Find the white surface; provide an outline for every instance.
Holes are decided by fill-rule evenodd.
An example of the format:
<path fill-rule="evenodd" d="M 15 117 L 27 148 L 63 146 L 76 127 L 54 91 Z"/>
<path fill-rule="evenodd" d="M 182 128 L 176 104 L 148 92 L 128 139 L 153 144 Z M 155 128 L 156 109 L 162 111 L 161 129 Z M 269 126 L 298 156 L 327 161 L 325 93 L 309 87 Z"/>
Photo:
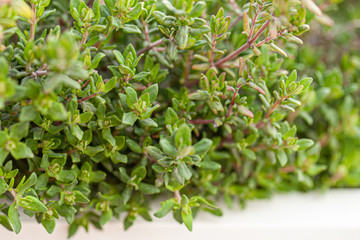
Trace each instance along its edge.
<path fill-rule="evenodd" d="M 218 217 L 203 212 L 196 217 L 193 226 L 193 232 L 188 232 L 184 225 L 179 224 L 173 220 L 171 215 L 162 219 L 154 218 L 153 222 L 146 222 L 139 218 L 129 230 L 124 232 L 122 222 L 114 221 L 108 223 L 102 232 L 91 227 L 89 234 L 82 229 L 71 239 L 78 240 L 109 240 L 113 239 L 134 240 L 190 240 L 194 239 L 199 240 L 245 239 L 256 240 L 260 239 L 293 240 L 360 240 L 360 189 L 348 190 L 332 190 L 325 193 L 309 193 L 305 194 L 295 193 L 275 195 L 269 200 L 261 200 L 249 201 L 245 210 L 240 210 L 238 206 L 231 210 L 223 206 L 224 216 Z M 27 239 L 44 239 L 59 240 L 66 239 L 67 233 L 67 224 L 63 222 L 58 222 L 53 234 L 49 235 L 42 226 L 33 221 L 23 223 L 23 227 L 20 234 L 16 235 L 0 227 L 0 240 Z"/>

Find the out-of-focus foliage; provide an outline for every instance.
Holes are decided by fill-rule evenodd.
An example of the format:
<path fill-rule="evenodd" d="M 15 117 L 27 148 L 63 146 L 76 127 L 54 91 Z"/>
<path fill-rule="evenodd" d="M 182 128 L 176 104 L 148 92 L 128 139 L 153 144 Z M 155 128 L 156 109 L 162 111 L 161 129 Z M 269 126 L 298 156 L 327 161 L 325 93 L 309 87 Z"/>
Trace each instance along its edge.
<path fill-rule="evenodd" d="M 304 98 L 303 104 L 295 113 L 290 115 L 288 119 L 297 125 L 299 136 L 308 137 L 316 141 L 317 153 L 315 159 L 327 169 L 314 179 L 315 187 L 359 187 L 360 183 L 360 95 L 360 81 L 358 77 L 360 73 L 360 5 L 358 1 L 344 1 L 336 7 L 332 6 L 329 11 L 336 24 L 331 28 L 325 28 L 314 25 L 315 32 L 306 36 L 304 40 L 309 42 L 294 53 L 293 58 L 286 61 L 287 68 L 291 69 L 296 68 L 302 73 L 314 77 L 314 83 Z"/>
<path fill-rule="evenodd" d="M 62 217 L 70 224 L 69 237 L 81 226 L 88 230 L 89 223 L 100 229 L 112 218 L 125 214 L 124 229 L 130 227 L 139 216 L 151 222 L 149 201 L 160 194 L 167 198 L 155 212 L 154 217 L 162 217 L 172 212 L 175 219 L 192 231 L 193 218 L 200 209 L 221 216 L 221 210 L 213 203 L 222 198 L 231 207 L 235 199 L 243 205 L 247 199 L 266 198 L 276 191 L 309 190 L 320 187 L 360 186 L 359 121 L 359 56 L 355 49 L 359 49 L 358 6 L 355 2 L 298 0 L 232 0 L 224 1 L 163 0 L 159 1 L 117 0 L 57 0 L 0 0 L 0 224 L 18 234 L 21 229 L 19 210 L 36 219 L 50 233 L 55 229 L 55 219 Z M 310 29 L 310 21 L 315 29 L 301 36 Z"/>

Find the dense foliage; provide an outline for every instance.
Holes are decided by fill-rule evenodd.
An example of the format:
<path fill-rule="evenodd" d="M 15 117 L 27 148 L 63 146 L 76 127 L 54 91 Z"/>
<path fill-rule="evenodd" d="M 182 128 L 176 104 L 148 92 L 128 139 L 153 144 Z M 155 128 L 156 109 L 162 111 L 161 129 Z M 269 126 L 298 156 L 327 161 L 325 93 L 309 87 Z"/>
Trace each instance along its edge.
<path fill-rule="evenodd" d="M 221 211 L 214 202 L 223 198 L 230 208 L 235 199 L 243 205 L 247 199 L 269 197 L 274 191 L 307 190 L 321 187 L 360 186 L 359 79 L 360 60 L 351 41 L 357 38 L 358 21 L 350 25 L 347 19 L 335 27 L 344 32 L 337 35 L 325 30 L 335 22 L 323 12 L 335 10 L 341 1 L 318 1 L 318 6 L 311 0 L 228 0 L 224 1 L 164 0 L 160 1 L 116 0 L 58 0 L 0 0 L 0 202 L 0 223 L 9 230 L 19 233 L 21 229 L 19 211 L 36 218 L 50 234 L 55 229 L 55 219 L 62 217 L 70 224 L 69 237 L 81 226 L 88 228 L 89 223 L 100 228 L 113 217 L 125 214 L 124 227 L 129 228 L 138 216 L 151 221 L 149 201 L 160 194 L 167 199 L 156 210 L 155 217 L 162 217 L 172 212 L 175 219 L 191 230 L 193 218 L 200 209 L 219 215 Z M 299 37 L 310 28 L 308 22 L 313 20 L 324 25 L 303 40 Z M 340 5 L 350 18 L 358 18 L 356 10 Z M 343 46 L 346 52 L 340 52 L 330 41 Z M 350 33 L 343 30 L 344 26 L 351 28 Z"/>

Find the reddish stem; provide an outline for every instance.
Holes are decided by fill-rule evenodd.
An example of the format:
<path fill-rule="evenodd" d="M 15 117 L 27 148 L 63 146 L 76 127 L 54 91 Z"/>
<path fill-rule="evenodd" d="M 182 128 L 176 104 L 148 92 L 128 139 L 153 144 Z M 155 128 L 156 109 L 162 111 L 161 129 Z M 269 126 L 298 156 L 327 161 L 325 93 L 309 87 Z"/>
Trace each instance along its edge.
<path fill-rule="evenodd" d="M 97 92 L 90 95 L 89 96 L 78 100 L 77 102 L 80 103 L 88 100 L 95 97 L 98 93 Z"/>
<path fill-rule="evenodd" d="M 254 44 L 254 43 L 265 30 L 268 26 L 270 24 L 270 20 L 267 20 L 258 31 L 251 39 L 251 40 L 247 42 L 242 46 L 232 53 L 216 62 L 215 65 L 216 67 L 220 67 L 226 62 L 233 59 L 234 58 L 244 51 L 246 50 Z"/>
<path fill-rule="evenodd" d="M 137 55 L 139 55 L 148 51 L 157 46 L 161 45 L 163 42 L 163 40 L 161 39 L 157 40 L 156 42 L 152 43 L 146 47 L 136 52 Z"/>
<path fill-rule="evenodd" d="M 189 120 L 189 123 L 194 124 L 207 124 L 214 123 L 215 121 L 215 119 L 197 119 L 193 120 Z"/>

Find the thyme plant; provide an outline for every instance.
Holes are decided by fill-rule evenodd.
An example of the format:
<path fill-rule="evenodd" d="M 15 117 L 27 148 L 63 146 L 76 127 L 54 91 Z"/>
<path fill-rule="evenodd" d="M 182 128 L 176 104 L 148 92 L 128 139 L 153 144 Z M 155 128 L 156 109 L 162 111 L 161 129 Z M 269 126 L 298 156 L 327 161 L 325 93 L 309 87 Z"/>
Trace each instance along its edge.
<path fill-rule="evenodd" d="M 318 105 L 329 90 L 315 89 L 309 74 L 302 66 L 294 51 L 296 44 L 304 44 L 300 36 L 310 28 L 307 22 L 313 19 L 330 26 L 333 21 L 321 11 L 332 5 L 323 0 L 319 6 L 312 0 L 228 0 L 224 1 L 164 0 L 160 1 L 118 0 L 58 0 L 0 0 L 0 190 L 1 204 L 0 223 L 6 228 L 18 234 L 21 229 L 20 212 L 35 218 L 50 234 L 55 229 L 55 219 L 64 218 L 70 224 L 69 237 L 76 233 L 79 225 L 87 229 L 90 223 L 99 229 L 112 218 L 124 215 L 124 229 L 129 228 L 139 216 L 151 222 L 149 201 L 160 195 L 167 199 L 155 210 L 154 217 L 162 217 L 171 212 L 177 221 L 184 224 L 191 232 L 193 219 L 199 209 L 221 216 L 221 211 L 215 203 L 222 198 L 230 206 L 236 199 L 243 205 L 247 199 L 267 197 L 276 190 L 311 189 L 324 182 L 316 180 L 319 176 L 338 176 L 339 166 L 319 157 L 321 147 L 325 147 L 312 128 L 312 116 L 330 110 L 326 106 Z M 355 101 L 344 92 L 344 108 L 340 114 L 352 113 L 351 125 L 342 125 L 345 132 L 358 125 L 358 113 L 348 106 Z M 338 87 L 326 86 L 326 81 L 319 82 L 320 87 L 331 88 L 336 95 L 343 90 L 340 82 L 334 82 Z M 338 133 L 337 123 L 329 117 L 330 135 Z M 327 130 L 314 122 L 320 135 Z M 345 185 L 357 185 L 359 181 L 345 181 Z M 292 58 L 284 62 L 290 51 Z M 314 145 L 313 139 L 321 142 Z"/>

